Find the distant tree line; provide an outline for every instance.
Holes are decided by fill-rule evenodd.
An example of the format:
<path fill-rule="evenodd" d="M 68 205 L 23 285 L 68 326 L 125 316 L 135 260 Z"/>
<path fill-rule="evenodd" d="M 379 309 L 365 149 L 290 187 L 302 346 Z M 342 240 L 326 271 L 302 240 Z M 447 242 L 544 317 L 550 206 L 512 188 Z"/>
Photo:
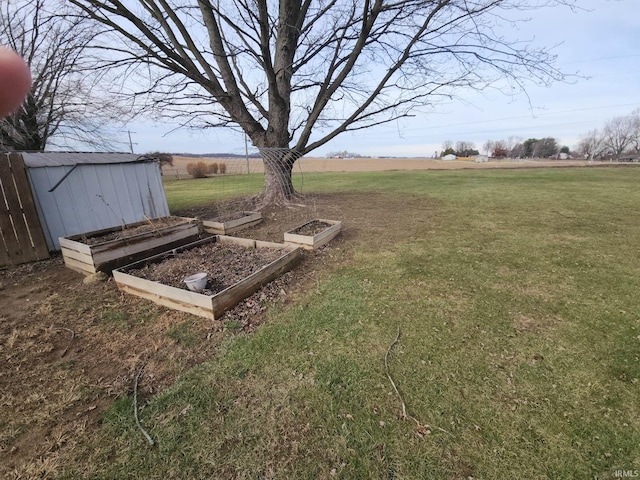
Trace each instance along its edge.
<path fill-rule="evenodd" d="M 619 158 L 625 155 L 640 155 L 640 109 L 636 109 L 630 115 L 614 117 L 607 121 L 602 129 L 595 129 L 590 131 L 582 137 L 578 145 L 578 152 L 587 159 L 594 159 Z"/>
<path fill-rule="evenodd" d="M 477 151 L 473 142 L 461 141 L 457 141 L 454 146 L 453 142 L 447 140 L 443 145 L 443 150 L 440 156 L 447 156 L 445 155 L 453 154 L 459 157 L 466 157 L 479 155 L 478 149 Z"/>
<path fill-rule="evenodd" d="M 510 137 L 505 140 L 489 140 L 484 145 L 484 149 L 490 157 L 502 158 L 506 157 L 517 158 L 550 158 L 556 156 L 560 153 L 570 154 L 570 150 L 568 146 L 559 147 L 557 140 L 551 137 L 539 138 L 530 138 L 523 140 L 518 137 Z"/>
<path fill-rule="evenodd" d="M 326 156 L 329 158 L 336 158 L 345 159 L 352 158 L 366 158 L 366 157 L 360 154 L 343 150 L 345 151 L 329 152 Z"/>
<path fill-rule="evenodd" d="M 488 156 L 496 158 L 503 158 L 507 157 L 516 158 L 536 158 L 534 157 L 546 158 L 555 156 L 560 153 L 569 153 L 569 147 L 559 147 L 556 139 L 549 137 L 540 139 L 532 138 L 525 140 L 519 137 L 510 137 L 505 140 L 488 140 L 482 147 Z M 443 142 L 443 149 L 441 156 L 452 154 L 461 157 L 478 156 L 480 153 L 473 142 L 463 141 L 457 141 L 455 144 L 450 141 Z"/>
<path fill-rule="evenodd" d="M 483 151 L 490 157 L 499 158 L 556 158 L 563 154 L 592 159 L 620 158 L 626 155 L 640 155 L 640 109 L 636 109 L 630 115 L 615 117 L 607 121 L 602 129 L 595 129 L 590 131 L 582 137 L 575 151 L 572 152 L 568 146 L 560 146 L 555 138 L 550 137 L 540 138 L 529 138 L 525 140 L 521 137 L 512 136 L 501 140 L 488 140 L 482 147 Z M 459 156 L 474 156 L 480 154 L 473 143 L 465 141 L 444 141 L 441 156 L 452 154 Z"/>

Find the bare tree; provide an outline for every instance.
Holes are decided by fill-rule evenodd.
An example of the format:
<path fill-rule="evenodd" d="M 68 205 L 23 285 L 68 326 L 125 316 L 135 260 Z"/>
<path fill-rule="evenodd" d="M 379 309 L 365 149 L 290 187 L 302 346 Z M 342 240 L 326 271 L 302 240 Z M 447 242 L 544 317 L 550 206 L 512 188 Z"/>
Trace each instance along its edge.
<path fill-rule="evenodd" d="M 453 147 L 453 140 L 444 140 L 446 141 L 442 142 L 442 151 L 444 152 L 449 150 L 453 151 L 452 152 L 456 150 Z"/>
<path fill-rule="evenodd" d="M 602 132 L 602 140 L 607 153 L 615 157 L 622 155 L 627 149 L 631 148 L 636 144 L 638 136 L 638 123 L 637 118 L 632 115 L 615 117 L 607 121 Z"/>
<path fill-rule="evenodd" d="M 145 74 L 149 82 L 135 93 L 145 95 L 156 114 L 180 120 L 184 126 L 199 127 L 226 126 L 243 130 L 259 150 L 279 148 L 282 153 L 265 161 L 264 203 L 283 203 L 295 195 L 290 176 L 295 159 L 319 147 L 344 132 L 358 130 L 407 117 L 421 107 L 431 107 L 441 98 L 450 99 L 463 89 L 495 86 L 498 79 L 508 79 L 508 89 L 523 89 L 529 81 L 540 85 L 565 78 L 554 66 L 555 57 L 545 48 L 532 48 L 530 43 L 505 38 L 497 32 L 497 25 L 513 26 L 523 12 L 544 6 L 575 5 L 576 0 L 278 0 L 239 0 L 232 2 L 209 0 L 70 0 L 89 16 L 107 26 L 120 38 L 102 46 L 109 49 L 113 64 Z"/>
<path fill-rule="evenodd" d="M 499 140 L 492 143 L 492 147 L 493 147 L 491 151 L 490 156 L 497 158 L 503 158 L 509 156 L 510 152 L 505 141 L 503 140 Z"/>
<path fill-rule="evenodd" d="M 486 151 L 488 156 L 505 157 L 510 156 L 513 158 L 518 158 L 524 156 L 524 147 L 521 137 L 514 136 L 510 136 L 506 139 L 497 140 L 487 140 L 483 145 L 483 151 Z"/>
<path fill-rule="evenodd" d="M 640 107 L 631 113 L 631 127 L 633 132 L 632 137 L 630 144 L 630 147 L 633 151 L 633 153 L 638 154 L 640 153 Z"/>
<path fill-rule="evenodd" d="M 494 150 L 495 145 L 497 141 L 492 140 L 488 140 L 483 144 L 482 148 L 484 152 L 485 151 L 487 156 L 491 156 Z"/>
<path fill-rule="evenodd" d="M 31 69 L 33 81 L 32 89 L 23 105 L 12 115 L 0 121 L 0 150 L 42 150 L 51 145 L 68 148 L 70 144 L 87 146 L 91 148 L 107 148 L 112 145 L 104 136 L 103 127 L 107 120 L 123 117 L 120 111 L 114 112 L 112 103 L 98 93 L 96 88 L 101 77 L 95 69 L 95 62 L 91 57 L 88 45 L 98 33 L 98 25 L 74 13 L 65 2 L 53 0 L 5 0 L 0 7 L 0 44 L 8 45 L 24 57 Z"/>
<path fill-rule="evenodd" d="M 519 150 L 518 145 L 522 144 L 522 138 L 517 136 L 511 135 L 504 142 L 510 156 L 514 157 L 518 156 Z"/>
<path fill-rule="evenodd" d="M 477 155 L 478 153 L 475 146 L 474 142 L 464 141 L 457 141 L 455 149 L 456 151 L 456 155 L 465 157 L 468 156 Z"/>
<path fill-rule="evenodd" d="M 523 158 L 525 155 L 525 147 L 522 141 L 518 141 L 517 143 L 513 144 L 513 145 L 510 149 L 510 156 L 513 158 Z"/>
<path fill-rule="evenodd" d="M 602 155 L 604 147 L 603 139 L 600 133 L 597 129 L 593 129 L 583 136 L 581 138 L 578 144 L 578 152 L 590 161 L 598 158 Z"/>

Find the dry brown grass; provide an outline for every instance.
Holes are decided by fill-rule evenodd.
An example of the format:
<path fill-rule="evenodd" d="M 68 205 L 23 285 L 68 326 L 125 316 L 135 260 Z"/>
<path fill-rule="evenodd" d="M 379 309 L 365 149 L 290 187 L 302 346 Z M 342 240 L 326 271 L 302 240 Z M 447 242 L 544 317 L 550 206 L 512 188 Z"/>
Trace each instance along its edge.
<path fill-rule="evenodd" d="M 336 159 L 316 157 L 304 157 L 297 161 L 294 170 L 299 170 L 305 173 L 314 172 L 352 172 L 432 170 L 484 169 L 499 168 L 524 168 L 557 166 L 580 166 L 605 164 L 600 162 L 589 162 L 574 160 L 514 160 L 508 159 L 498 160 L 482 163 L 475 163 L 470 159 L 464 160 L 446 161 L 428 158 L 374 158 Z M 162 168 L 165 175 L 187 175 L 187 164 L 199 161 L 209 164 L 224 162 L 227 174 L 247 174 L 247 159 L 239 157 L 216 158 L 206 157 L 189 157 L 175 156 L 172 166 L 167 165 Z M 262 160 L 258 158 L 248 158 L 250 173 L 264 173 Z"/>

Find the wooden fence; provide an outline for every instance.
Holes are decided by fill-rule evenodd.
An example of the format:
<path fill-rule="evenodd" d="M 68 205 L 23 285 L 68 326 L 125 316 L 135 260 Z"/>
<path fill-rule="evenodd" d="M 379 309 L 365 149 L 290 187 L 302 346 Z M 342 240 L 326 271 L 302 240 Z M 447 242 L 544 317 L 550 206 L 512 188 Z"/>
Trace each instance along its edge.
<path fill-rule="evenodd" d="M 0 267 L 34 261 L 48 258 L 49 254 L 46 242 L 35 206 L 22 155 L 15 153 L 0 153 Z"/>

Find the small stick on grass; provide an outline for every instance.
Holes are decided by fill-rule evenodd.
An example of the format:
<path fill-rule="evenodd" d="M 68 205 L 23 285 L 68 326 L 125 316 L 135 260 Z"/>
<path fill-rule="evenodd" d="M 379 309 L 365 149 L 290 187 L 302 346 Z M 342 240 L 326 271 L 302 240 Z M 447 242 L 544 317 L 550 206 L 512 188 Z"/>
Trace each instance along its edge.
<path fill-rule="evenodd" d="M 142 426 L 139 420 L 138 414 L 137 403 L 137 390 L 139 379 L 146 364 L 143 364 L 139 370 L 136 376 L 134 386 L 134 415 L 137 427 L 138 427 L 146 439 L 150 446 L 154 446 L 155 442 L 146 430 Z"/>
<path fill-rule="evenodd" d="M 75 334 L 76 335 L 74 331 L 68 328 L 64 328 L 63 326 L 63 330 L 65 330 L 71 333 L 71 337 L 67 346 L 63 351 L 60 356 L 60 358 L 63 358 L 67 353 L 72 343 L 75 338 Z"/>
<path fill-rule="evenodd" d="M 402 418 L 404 419 L 408 418 L 406 411 L 406 406 L 404 401 L 398 389 L 389 372 L 388 357 L 391 351 L 395 344 L 399 341 L 400 333 L 400 329 L 398 326 L 397 334 L 394 340 L 389 347 L 385 355 L 384 361 L 385 363 L 385 370 L 388 378 L 395 392 L 401 403 L 402 409 Z"/>
<path fill-rule="evenodd" d="M 438 427 L 432 427 L 428 425 L 423 425 L 414 417 L 408 414 L 404 400 L 390 374 L 388 360 L 389 355 L 394 346 L 398 343 L 400 336 L 400 329 L 398 326 L 397 334 L 394 340 L 389 347 L 385 355 L 384 361 L 386 374 L 397 396 L 401 403 L 402 411 L 401 418 L 404 420 L 408 419 L 413 420 L 416 424 L 417 432 L 421 435 L 429 434 L 431 429 L 434 428 L 442 432 L 447 433 L 453 436 L 450 432 Z"/>

